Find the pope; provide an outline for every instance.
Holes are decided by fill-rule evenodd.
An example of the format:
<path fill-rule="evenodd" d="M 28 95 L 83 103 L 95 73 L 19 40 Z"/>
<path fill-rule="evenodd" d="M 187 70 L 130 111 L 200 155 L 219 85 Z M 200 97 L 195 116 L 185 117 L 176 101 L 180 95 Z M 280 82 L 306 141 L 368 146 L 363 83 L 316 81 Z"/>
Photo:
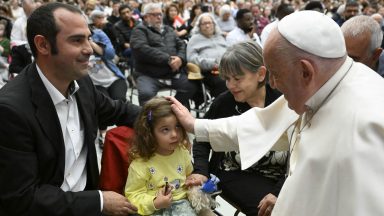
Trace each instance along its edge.
<path fill-rule="evenodd" d="M 279 22 L 266 41 L 263 54 L 265 65 L 270 73 L 270 85 L 282 92 L 283 96 L 264 109 L 254 108 L 241 115 L 228 118 L 211 120 L 193 118 L 186 108 L 173 98 L 169 97 L 173 103 L 173 110 L 186 130 L 195 133 L 197 141 L 210 142 L 214 151 L 227 151 L 240 150 L 242 169 L 249 167 L 264 155 L 270 149 L 289 148 L 290 160 L 286 181 L 272 210 L 272 215 L 323 216 L 384 215 L 384 189 L 382 185 L 384 181 L 384 96 L 384 80 L 376 73 L 365 65 L 355 62 L 347 56 L 344 38 L 339 26 L 329 17 L 316 11 L 300 11 L 287 16 Z M 288 139 L 290 146 L 280 146 L 280 139 Z"/>

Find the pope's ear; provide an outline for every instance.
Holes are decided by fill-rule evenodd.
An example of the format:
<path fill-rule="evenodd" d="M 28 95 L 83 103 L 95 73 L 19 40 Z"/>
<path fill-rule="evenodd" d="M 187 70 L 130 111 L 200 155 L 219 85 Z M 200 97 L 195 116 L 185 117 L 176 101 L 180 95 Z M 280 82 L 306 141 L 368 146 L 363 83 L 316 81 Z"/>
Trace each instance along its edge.
<path fill-rule="evenodd" d="M 315 69 L 313 64 L 309 61 L 305 59 L 301 59 L 303 60 L 300 60 L 301 68 L 301 76 L 303 80 L 305 85 L 309 85 L 313 79 L 315 74 Z"/>
<path fill-rule="evenodd" d="M 39 53 L 43 55 L 46 55 L 50 53 L 50 50 L 51 48 L 49 43 L 44 36 L 40 35 L 36 35 L 34 38 L 34 43 L 36 47 L 37 53 Z"/>

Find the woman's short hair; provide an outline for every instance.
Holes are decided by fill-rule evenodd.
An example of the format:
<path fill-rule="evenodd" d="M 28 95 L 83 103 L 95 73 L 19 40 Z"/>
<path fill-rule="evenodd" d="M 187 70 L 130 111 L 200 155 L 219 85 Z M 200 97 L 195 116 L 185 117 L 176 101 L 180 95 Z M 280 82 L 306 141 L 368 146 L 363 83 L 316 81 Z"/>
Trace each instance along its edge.
<path fill-rule="evenodd" d="M 252 41 L 245 42 L 241 42 L 233 45 L 229 47 L 223 55 L 220 62 L 219 66 L 220 76 L 223 78 L 230 76 L 238 76 L 244 75 L 244 69 L 245 69 L 252 73 L 257 73 L 259 68 L 264 65 L 262 53 L 262 48 L 256 43 Z M 266 78 L 261 84 L 261 86 L 265 85 Z"/>

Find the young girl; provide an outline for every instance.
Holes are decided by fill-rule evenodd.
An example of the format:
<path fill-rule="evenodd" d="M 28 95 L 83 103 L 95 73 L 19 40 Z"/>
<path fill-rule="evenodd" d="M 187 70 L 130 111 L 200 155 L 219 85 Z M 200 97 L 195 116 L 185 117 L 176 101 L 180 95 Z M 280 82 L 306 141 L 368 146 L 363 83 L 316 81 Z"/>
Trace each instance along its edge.
<path fill-rule="evenodd" d="M 187 198 L 187 189 L 184 184 L 187 176 L 191 174 L 193 168 L 189 151 L 190 145 L 187 134 L 178 122 L 171 109 L 171 102 L 162 97 L 155 97 L 145 104 L 135 124 L 135 138 L 130 153 L 130 155 L 133 160 L 130 165 L 125 190 L 125 195 L 138 209 L 138 214 L 143 215 L 196 215 Z"/>

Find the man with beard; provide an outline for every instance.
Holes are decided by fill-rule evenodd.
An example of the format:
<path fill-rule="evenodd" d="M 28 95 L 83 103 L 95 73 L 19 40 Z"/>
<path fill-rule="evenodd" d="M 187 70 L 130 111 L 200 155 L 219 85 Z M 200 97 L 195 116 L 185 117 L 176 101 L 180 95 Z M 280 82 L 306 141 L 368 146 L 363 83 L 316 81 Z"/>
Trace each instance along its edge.
<path fill-rule="evenodd" d="M 248 40 L 252 40 L 259 44 L 261 47 L 261 42 L 259 37 L 256 33 L 256 29 L 254 29 L 253 16 L 250 10 L 246 9 L 240 9 L 237 13 L 235 19 L 237 23 L 237 26 L 233 30 L 229 32 L 226 38 L 226 42 L 227 41 L 229 46 L 239 42 L 247 41 Z"/>
<path fill-rule="evenodd" d="M 182 102 L 185 106 L 189 106 L 189 100 L 195 93 L 197 88 L 195 84 L 188 80 L 186 70 L 186 45 L 184 41 L 179 38 L 170 26 L 163 25 L 163 21 L 162 4 L 150 3 L 144 7 L 143 14 L 144 22 L 133 29 L 131 36 L 130 43 L 135 61 L 135 72 L 139 102 L 141 106 L 147 101 L 156 95 L 161 88 L 169 88 L 177 90 L 175 97 Z"/>
<path fill-rule="evenodd" d="M 358 2 L 354 0 L 350 0 L 346 2 L 344 11 L 340 14 L 339 13 L 335 13 L 332 18 L 339 26 L 342 26 L 345 21 L 359 14 L 359 8 L 360 6 Z"/>

